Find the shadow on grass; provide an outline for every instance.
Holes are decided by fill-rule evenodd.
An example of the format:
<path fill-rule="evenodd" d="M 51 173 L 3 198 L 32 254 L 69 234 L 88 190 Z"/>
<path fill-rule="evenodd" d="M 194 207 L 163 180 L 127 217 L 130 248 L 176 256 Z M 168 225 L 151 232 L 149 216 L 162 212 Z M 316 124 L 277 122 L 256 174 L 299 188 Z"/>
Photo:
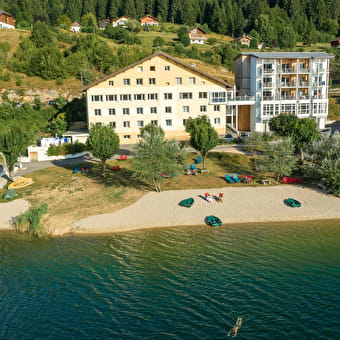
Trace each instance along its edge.
<path fill-rule="evenodd" d="M 213 152 L 209 154 L 209 158 L 216 161 L 219 165 L 221 167 L 225 170 L 225 173 L 236 173 L 242 175 L 246 174 L 251 176 L 254 172 L 253 167 L 253 162 L 246 156 L 242 154 L 223 153 Z"/>

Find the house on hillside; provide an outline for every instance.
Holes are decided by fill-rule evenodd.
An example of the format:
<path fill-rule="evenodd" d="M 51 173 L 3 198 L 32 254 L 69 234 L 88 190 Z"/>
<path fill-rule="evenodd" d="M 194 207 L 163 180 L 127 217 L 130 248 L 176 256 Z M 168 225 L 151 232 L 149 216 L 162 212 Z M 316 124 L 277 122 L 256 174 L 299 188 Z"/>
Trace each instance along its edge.
<path fill-rule="evenodd" d="M 109 24 L 111 22 L 110 19 L 105 19 L 100 21 L 99 21 L 98 25 L 99 29 L 105 30 L 104 29 L 106 28 L 107 24 Z"/>
<path fill-rule="evenodd" d="M 150 15 L 148 15 L 141 18 L 140 17 L 139 21 L 142 26 L 158 26 L 159 24 L 159 23 L 158 19 Z"/>
<path fill-rule="evenodd" d="M 14 17 L 10 14 L 0 9 L 0 28 L 8 28 L 15 29 L 16 21 Z"/>
<path fill-rule="evenodd" d="M 72 32 L 76 33 L 80 33 L 81 29 L 81 25 L 77 22 L 73 22 L 71 25 L 69 30 Z"/>
<path fill-rule="evenodd" d="M 233 87 L 223 80 L 212 76 L 184 63 L 178 59 L 162 52 L 158 52 L 88 85 L 82 91 L 87 96 L 87 113 L 89 125 L 99 123 L 112 126 L 119 136 L 121 144 L 132 144 L 137 142 L 141 136 L 140 129 L 149 124 L 162 127 L 167 138 L 175 138 L 179 140 L 188 139 L 188 135 L 185 130 L 185 122 L 190 117 L 195 118 L 201 115 L 206 115 L 210 118 L 212 125 L 220 135 L 225 134 L 226 124 L 226 106 L 227 98 L 232 95 Z"/>
<path fill-rule="evenodd" d="M 113 27 L 123 26 L 124 27 L 126 26 L 128 21 L 132 19 L 131 18 L 127 16 L 122 16 L 118 18 L 112 20 L 111 23 Z"/>
<path fill-rule="evenodd" d="M 192 27 L 194 28 L 189 28 L 189 32 L 188 32 L 191 44 L 204 44 L 206 39 L 207 39 L 207 35 L 205 31 L 198 27 Z"/>
<path fill-rule="evenodd" d="M 244 34 L 242 35 L 244 36 L 237 38 L 236 38 L 231 42 L 236 42 L 241 44 L 243 45 L 247 45 L 245 46 L 250 47 L 251 40 L 255 38 L 254 37 L 250 35 Z"/>
<path fill-rule="evenodd" d="M 338 37 L 334 39 L 330 42 L 331 47 L 336 48 L 340 48 L 340 37 Z"/>

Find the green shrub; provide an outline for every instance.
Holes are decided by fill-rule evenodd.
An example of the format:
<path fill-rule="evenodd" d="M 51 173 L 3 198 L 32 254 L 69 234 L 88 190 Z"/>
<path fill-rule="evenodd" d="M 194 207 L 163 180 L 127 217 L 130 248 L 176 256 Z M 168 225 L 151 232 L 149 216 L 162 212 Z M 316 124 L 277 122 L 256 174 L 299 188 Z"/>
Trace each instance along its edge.
<path fill-rule="evenodd" d="M 17 217 L 14 222 L 14 227 L 17 232 L 26 232 L 33 236 L 37 237 L 41 237 L 47 234 L 46 230 L 42 223 L 42 218 L 47 212 L 48 205 L 46 203 L 37 208 L 32 208 Z"/>
<path fill-rule="evenodd" d="M 88 150 L 88 148 L 86 144 L 75 142 L 74 144 L 70 143 L 66 143 L 59 145 L 50 145 L 47 152 L 48 156 L 55 156 L 62 155 L 75 154 L 83 152 Z"/>
<path fill-rule="evenodd" d="M 53 156 L 62 155 L 62 145 L 50 145 L 47 151 L 47 155 L 49 156 Z"/>

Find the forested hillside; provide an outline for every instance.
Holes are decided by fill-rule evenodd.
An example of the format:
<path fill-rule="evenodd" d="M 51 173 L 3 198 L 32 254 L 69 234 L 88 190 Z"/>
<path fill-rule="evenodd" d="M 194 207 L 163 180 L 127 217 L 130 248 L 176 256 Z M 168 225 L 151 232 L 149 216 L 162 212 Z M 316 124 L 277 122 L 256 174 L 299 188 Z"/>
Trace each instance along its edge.
<path fill-rule="evenodd" d="M 81 22 L 86 14 L 93 13 L 97 21 L 107 18 L 115 18 L 121 15 L 127 15 L 133 18 L 137 19 L 146 14 L 150 14 L 157 17 L 162 22 L 169 22 L 186 25 L 205 24 L 213 31 L 219 33 L 237 37 L 244 33 L 251 33 L 256 37 L 267 43 L 275 42 L 283 35 L 296 35 L 298 41 L 325 42 L 339 33 L 340 0 L 335 0 L 0 0 L 0 8 L 12 14 L 16 18 L 18 27 L 26 27 L 37 19 L 44 20 L 51 26 L 57 26 L 60 22 L 62 16 L 67 16 L 72 21 Z"/>

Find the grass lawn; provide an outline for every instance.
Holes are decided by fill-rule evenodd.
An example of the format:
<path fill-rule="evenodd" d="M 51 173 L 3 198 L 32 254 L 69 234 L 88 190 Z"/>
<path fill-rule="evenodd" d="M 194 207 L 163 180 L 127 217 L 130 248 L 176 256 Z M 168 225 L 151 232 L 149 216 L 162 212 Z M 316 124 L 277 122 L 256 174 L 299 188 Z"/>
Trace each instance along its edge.
<path fill-rule="evenodd" d="M 91 169 L 89 174 L 72 173 L 73 167 L 52 167 L 34 172 L 26 176 L 34 179 L 34 184 L 25 188 L 18 189 L 16 198 L 22 198 L 28 200 L 35 208 L 44 203 L 48 203 L 48 213 L 47 226 L 50 230 L 70 227 L 75 221 L 88 216 L 115 211 L 130 205 L 152 189 L 145 184 L 132 179 L 131 160 L 125 161 L 110 161 L 107 168 L 105 181 L 101 176 L 101 168 L 99 163 L 79 164 L 79 166 L 87 166 Z M 206 167 L 209 172 L 195 176 L 185 176 L 185 164 L 192 164 L 197 157 L 195 153 L 187 153 L 186 162 L 182 167 L 184 172 L 173 178 L 164 180 L 162 190 L 173 190 L 203 188 L 217 188 L 225 186 L 244 186 L 244 183 L 228 184 L 224 179 L 224 174 L 236 172 L 240 175 L 246 174 L 254 176 L 254 186 L 260 178 L 268 177 L 268 174 L 254 172 L 252 158 L 242 154 L 226 153 L 217 153 L 210 153 L 206 162 Z M 0 189 L 0 203 L 5 201 L 2 198 L 7 189 Z M 120 165 L 121 171 L 111 171 L 113 165 Z M 202 164 L 197 164 L 197 168 L 201 170 Z"/>

